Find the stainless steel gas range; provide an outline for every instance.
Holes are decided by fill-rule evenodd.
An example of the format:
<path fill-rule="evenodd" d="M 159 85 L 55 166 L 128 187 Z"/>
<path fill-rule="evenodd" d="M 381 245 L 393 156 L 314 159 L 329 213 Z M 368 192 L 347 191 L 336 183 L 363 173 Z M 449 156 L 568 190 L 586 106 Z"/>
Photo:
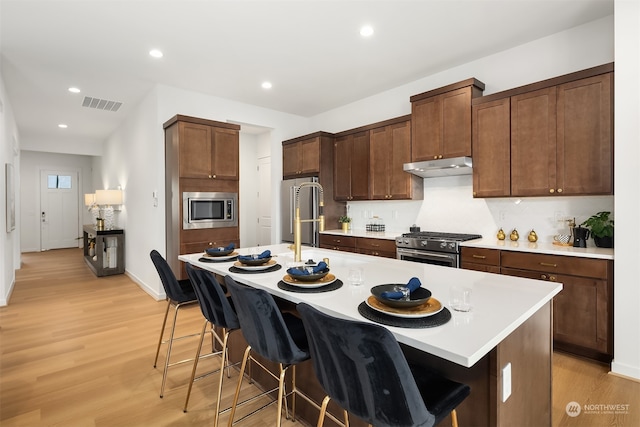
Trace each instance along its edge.
<path fill-rule="evenodd" d="M 465 241 L 481 238 L 482 235 L 433 232 L 410 232 L 396 238 L 396 249 L 397 259 L 451 267 L 459 268 L 460 264 L 460 250 L 459 243 Z"/>

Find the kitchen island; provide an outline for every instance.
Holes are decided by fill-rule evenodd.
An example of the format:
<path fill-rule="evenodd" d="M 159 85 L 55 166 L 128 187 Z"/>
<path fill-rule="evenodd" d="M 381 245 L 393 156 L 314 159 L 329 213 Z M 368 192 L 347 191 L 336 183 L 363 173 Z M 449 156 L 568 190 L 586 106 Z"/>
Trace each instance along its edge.
<path fill-rule="evenodd" d="M 461 425 L 551 425 L 551 367 L 552 345 L 551 307 L 553 297 L 563 288 L 561 284 L 430 265 L 315 248 L 303 248 L 302 260 L 329 258 L 331 273 L 344 282 L 342 287 L 331 292 L 315 293 L 290 292 L 279 288 L 277 284 L 286 273 L 286 268 L 293 262 L 293 254 L 286 244 L 259 247 L 260 251 L 270 249 L 283 269 L 269 273 L 257 274 L 229 273 L 234 261 L 212 263 L 199 261 L 202 254 L 181 255 L 179 259 L 223 276 L 229 274 L 238 282 L 266 290 L 279 299 L 294 304 L 305 302 L 333 316 L 368 322 L 358 311 L 358 307 L 370 294 L 370 288 L 378 284 L 405 283 L 412 277 L 418 277 L 421 281 L 444 306 L 448 306 L 449 288 L 454 285 L 472 288 L 472 310 L 467 313 L 452 312 L 452 318 L 448 323 L 434 328 L 414 329 L 387 326 L 402 346 L 408 359 L 432 366 L 451 378 L 469 384 L 472 389 L 471 395 L 459 408 L 458 414 Z M 354 286 L 349 284 L 347 279 L 350 268 L 361 268 L 364 272 L 364 285 Z M 299 369 L 299 377 L 312 384 L 315 380 L 310 364 Z M 248 254 L 250 249 L 238 249 L 239 254 Z M 312 424 L 316 421 L 311 411 L 308 419 Z M 300 374 L 309 368 L 309 375 Z"/>

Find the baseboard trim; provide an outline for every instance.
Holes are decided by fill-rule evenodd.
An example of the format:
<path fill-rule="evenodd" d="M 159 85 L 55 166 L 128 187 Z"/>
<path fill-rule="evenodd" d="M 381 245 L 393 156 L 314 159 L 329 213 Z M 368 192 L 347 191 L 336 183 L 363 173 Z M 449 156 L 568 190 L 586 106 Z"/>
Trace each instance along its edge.
<path fill-rule="evenodd" d="M 618 363 L 614 360 L 611 364 L 611 370 L 609 374 L 636 382 L 640 382 L 640 368 L 624 364 Z"/>
<path fill-rule="evenodd" d="M 157 301 L 166 300 L 166 293 L 159 294 L 145 283 L 125 268 L 125 274 L 144 291 Z"/>

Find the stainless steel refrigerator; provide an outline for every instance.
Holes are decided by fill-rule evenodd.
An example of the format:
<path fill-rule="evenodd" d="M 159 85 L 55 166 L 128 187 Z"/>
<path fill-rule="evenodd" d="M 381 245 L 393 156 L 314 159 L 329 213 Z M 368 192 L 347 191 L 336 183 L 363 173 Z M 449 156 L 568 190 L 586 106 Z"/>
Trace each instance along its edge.
<path fill-rule="evenodd" d="M 319 182 L 317 177 L 303 178 L 283 180 L 281 190 L 281 218 L 282 242 L 294 242 L 294 237 L 293 232 L 294 228 L 295 204 L 295 191 L 303 182 Z M 316 218 L 318 217 L 318 210 L 319 190 L 315 187 L 303 189 L 299 195 L 300 216 L 302 220 Z M 311 246 L 317 247 L 319 243 L 319 230 L 317 222 L 303 222 L 301 226 L 301 244 Z"/>

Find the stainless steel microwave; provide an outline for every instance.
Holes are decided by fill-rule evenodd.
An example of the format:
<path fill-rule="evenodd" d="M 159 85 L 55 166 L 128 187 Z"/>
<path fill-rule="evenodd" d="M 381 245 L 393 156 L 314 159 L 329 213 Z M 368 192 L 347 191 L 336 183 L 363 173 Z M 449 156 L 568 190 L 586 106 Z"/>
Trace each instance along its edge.
<path fill-rule="evenodd" d="M 238 225 L 238 218 L 237 211 L 238 197 L 237 193 L 211 192 L 182 192 L 183 219 L 183 229 L 196 229 L 226 227 L 233 227 Z"/>

